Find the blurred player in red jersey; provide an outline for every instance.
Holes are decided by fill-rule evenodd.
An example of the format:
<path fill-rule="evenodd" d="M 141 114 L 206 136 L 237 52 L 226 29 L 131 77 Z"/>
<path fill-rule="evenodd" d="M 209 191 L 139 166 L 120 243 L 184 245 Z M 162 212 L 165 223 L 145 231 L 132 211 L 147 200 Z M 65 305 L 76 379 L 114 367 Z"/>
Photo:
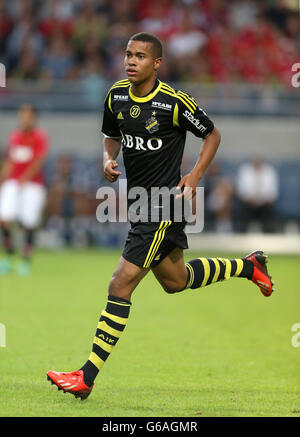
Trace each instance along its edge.
<path fill-rule="evenodd" d="M 36 126 L 36 122 L 37 116 L 35 108 L 28 104 L 20 107 L 18 112 L 19 128 L 14 131 L 10 134 L 5 161 L 0 176 L 0 225 L 5 253 L 5 257 L 0 262 L 0 274 L 5 274 L 12 270 L 12 258 L 11 256 L 14 252 L 14 246 L 12 238 L 12 225 L 17 222 L 24 231 L 24 244 L 22 250 L 22 260 L 17 267 L 17 272 L 21 275 L 26 275 L 30 273 L 31 267 L 30 261 L 34 242 L 34 235 L 36 229 L 40 223 L 42 211 L 46 200 L 46 191 L 44 183 L 43 167 L 48 151 L 48 138 L 45 132 Z"/>

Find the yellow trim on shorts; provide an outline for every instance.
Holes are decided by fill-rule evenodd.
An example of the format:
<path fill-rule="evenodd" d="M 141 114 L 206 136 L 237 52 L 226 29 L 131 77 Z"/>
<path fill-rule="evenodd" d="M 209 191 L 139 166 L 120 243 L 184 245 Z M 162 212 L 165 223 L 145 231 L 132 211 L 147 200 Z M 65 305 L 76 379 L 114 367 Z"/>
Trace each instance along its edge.
<path fill-rule="evenodd" d="M 169 221 L 161 221 L 159 228 L 156 231 L 152 242 L 149 250 L 146 257 L 143 267 L 145 268 L 149 268 L 152 261 L 164 237 L 166 228 L 173 222 Z"/>

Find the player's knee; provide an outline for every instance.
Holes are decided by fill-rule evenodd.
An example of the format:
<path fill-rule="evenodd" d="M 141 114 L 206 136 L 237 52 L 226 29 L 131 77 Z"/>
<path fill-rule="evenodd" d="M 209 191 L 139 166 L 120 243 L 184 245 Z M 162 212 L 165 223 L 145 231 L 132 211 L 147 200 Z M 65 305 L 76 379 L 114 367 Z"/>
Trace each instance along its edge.
<path fill-rule="evenodd" d="M 174 287 L 167 285 L 163 285 L 163 288 L 165 292 L 169 294 L 173 294 L 177 292 L 174 288 Z"/>
<path fill-rule="evenodd" d="M 113 276 L 110 281 L 108 289 L 109 294 L 111 295 L 118 296 L 119 291 L 120 293 L 121 287 L 120 281 L 117 276 Z"/>
<path fill-rule="evenodd" d="M 112 296 L 119 297 L 124 299 L 129 300 L 132 292 L 128 287 L 124 286 L 124 281 L 118 276 L 113 276 L 109 284 L 108 289 L 108 294 Z"/>
<path fill-rule="evenodd" d="M 166 282 L 162 284 L 164 291 L 169 294 L 173 294 L 181 291 L 185 288 L 185 284 L 183 284 L 175 282 Z"/>

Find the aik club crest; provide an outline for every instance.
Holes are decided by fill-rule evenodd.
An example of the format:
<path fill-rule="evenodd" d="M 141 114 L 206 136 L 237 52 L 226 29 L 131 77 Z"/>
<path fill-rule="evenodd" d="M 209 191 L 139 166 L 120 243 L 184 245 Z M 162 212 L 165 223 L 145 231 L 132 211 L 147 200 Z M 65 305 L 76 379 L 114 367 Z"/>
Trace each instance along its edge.
<path fill-rule="evenodd" d="M 158 131 L 159 127 L 159 124 L 157 120 L 154 116 L 152 116 L 146 121 L 145 126 L 145 127 L 150 134 L 154 133 L 154 132 Z"/>

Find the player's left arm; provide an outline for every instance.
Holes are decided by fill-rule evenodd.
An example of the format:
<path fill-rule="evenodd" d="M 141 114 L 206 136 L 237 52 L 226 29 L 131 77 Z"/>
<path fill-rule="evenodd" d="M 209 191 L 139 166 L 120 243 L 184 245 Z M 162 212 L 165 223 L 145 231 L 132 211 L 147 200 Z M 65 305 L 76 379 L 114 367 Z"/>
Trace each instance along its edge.
<path fill-rule="evenodd" d="M 177 105 L 175 106 L 173 119 L 174 125 L 186 131 L 192 132 L 195 136 L 200 138 L 204 141 L 197 161 L 192 170 L 181 179 L 178 186 L 181 190 L 184 186 L 184 190 L 177 197 L 185 196 L 186 198 L 190 198 L 194 196 L 200 180 L 203 176 L 210 163 L 214 157 L 219 146 L 221 137 L 220 133 L 206 113 L 200 108 L 195 100 L 189 95 L 180 91 L 177 94 L 178 98 Z"/>
<path fill-rule="evenodd" d="M 37 141 L 36 154 L 34 159 L 30 165 L 22 175 L 19 180 L 19 184 L 22 184 L 27 182 L 31 180 L 39 173 L 43 166 L 46 160 L 47 156 L 48 149 L 49 147 L 48 138 L 45 133 L 39 135 L 39 137 Z"/>
<path fill-rule="evenodd" d="M 180 181 L 178 185 L 178 189 L 184 187 L 183 191 L 178 197 L 182 196 L 186 196 L 188 198 L 193 197 L 196 193 L 196 189 L 198 186 L 199 182 L 203 176 L 209 165 L 213 159 L 218 149 L 220 143 L 221 137 L 219 130 L 215 126 L 212 132 L 205 138 L 197 161 L 190 173 L 186 174 Z"/>

